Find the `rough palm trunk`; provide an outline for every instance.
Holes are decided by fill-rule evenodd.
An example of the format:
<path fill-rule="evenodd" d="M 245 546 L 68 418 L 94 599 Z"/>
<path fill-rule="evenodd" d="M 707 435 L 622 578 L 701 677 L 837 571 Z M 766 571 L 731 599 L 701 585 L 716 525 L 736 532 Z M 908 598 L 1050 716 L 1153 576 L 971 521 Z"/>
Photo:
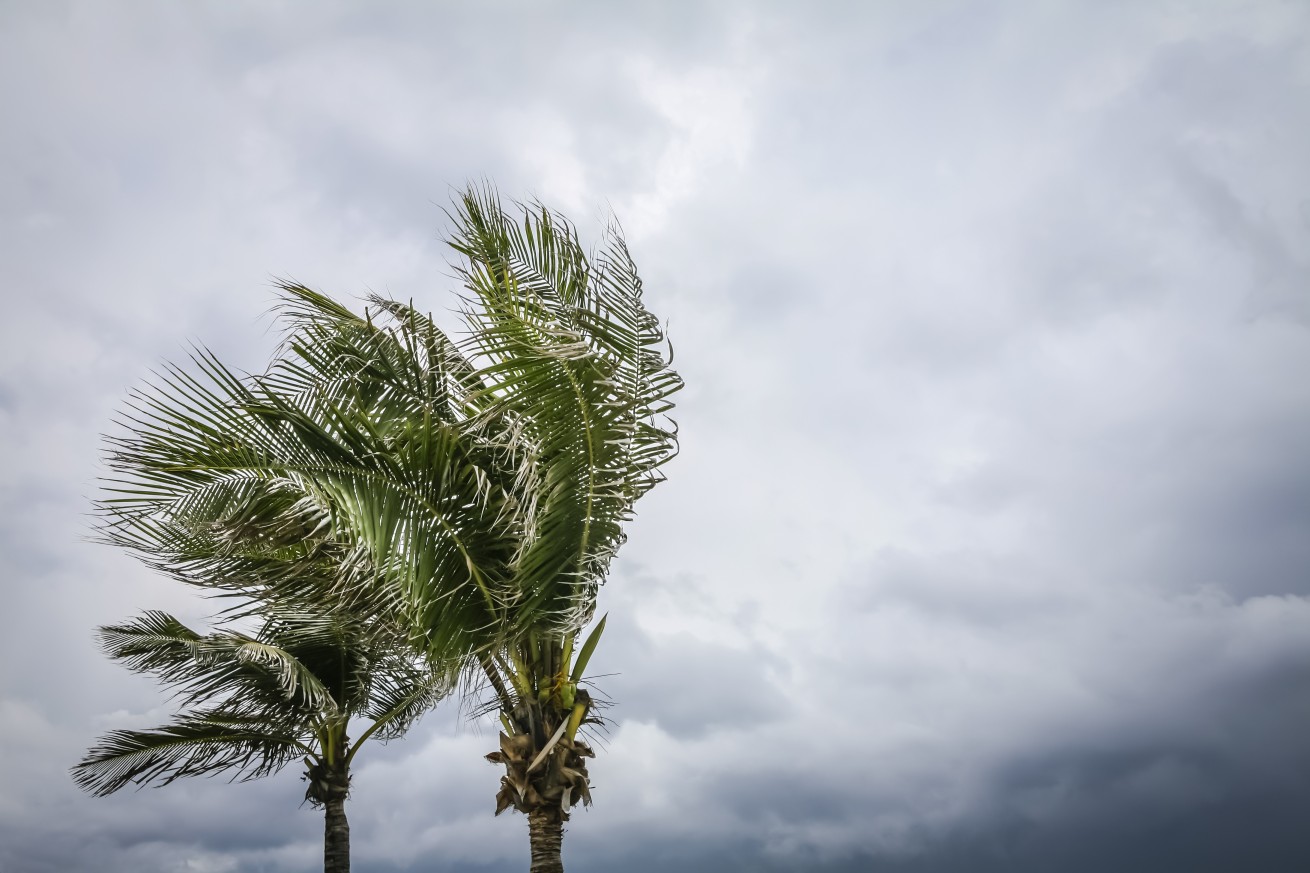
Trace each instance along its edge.
<path fill-rule="evenodd" d="M 350 779 L 347 766 L 341 763 L 345 756 L 345 735 L 341 733 L 334 744 L 330 739 L 326 745 L 336 746 L 336 764 L 331 764 L 321 759 L 313 762 L 308 769 L 306 775 L 309 786 L 306 792 L 306 800 L 316 807 L 321 806 L 325 811 L 324 852 L 324 873 L 350 873 L 350 847 L 349 826 L 345 811 L 345 803 L 349 793 Z"/>
<path fill-rule="evenodd" d="M 331 797 L 325 801 L 324 873 L 350 873 L 350 841 L 349 826 L 345 811 L 345 797 L 344 793 L 339 796 Z"/>
<path fill-rule="evenodd" d="M 561 818 L 556 812 L 549 810 L 536 810 L 528 814 L 531 855 L 530 873 L 563 873 L 564 869 L 561 856 L 563 825 Z"/>
<path fill-rule="evenodd" d="M 499 735 L 499 749 L 486 755 L 487 760 L 505 767 L 496 799 L 496 816 L 511 808 L 528 816 L 532 873 L 563 873 L 561 850 L 564 823 L 570 820 L 570 810 L 580 802 L 589 807 L 591 802 L 590 783 L 586 760 L 595 756 L 589 745 L 576 737 L 583 724 L 596 724 L 591 697 L 572 676 L 584 668 L 598 632 L 591 633 L 576 663 L 571 663 L 572 642 L 531 643 L 515 654 L 520 673 L 510 673 L 517 699 L 489 663 L 483 666 L 500 699 L 503 730 Z"/>
<path fill-rule="evenodd" d="M 488 760 L 504 765 L 506 769 L 497 798 L 496 815 L 511 807 L 528 816 L 531 857 L 530 873 L 563 873 L 561 847 L 564 822 L 569 820 L 569 809 L 579 801 L 590 804 L 589 780 L 584 758 L 593 756 L 591 749 L 584 743 L 558 735 L 553 745 L 541 753 L 528 732 L 511 737 L 501 732 L 500 737 L 501 750 L 487 755 Z M 529 770 L 533 760 L 546 760 L 544 766 Z"/>

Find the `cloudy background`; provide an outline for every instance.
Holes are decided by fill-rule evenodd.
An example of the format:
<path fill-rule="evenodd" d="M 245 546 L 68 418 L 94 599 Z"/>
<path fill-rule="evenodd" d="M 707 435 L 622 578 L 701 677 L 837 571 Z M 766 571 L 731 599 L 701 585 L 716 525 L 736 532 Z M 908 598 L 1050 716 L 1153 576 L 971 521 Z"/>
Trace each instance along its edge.
<path fill-rule="evenodd" d="M 593 772 L 597 805 L 571 822 L 564 853 L 571 871 L 1197 871 L 1310 870 L 1310 249 L 1310 6 L 1299 2 L 513 3 L 26 2 L 0 6 L 0 459 L 0 871 L 311 871 L 321 861 L 321 825 L 293 771 L 246 786 L 205 779 L 101 799 L 80 795 L 65 771 L 105 728 L 159 723 L 170 710 L 156 687 L 99 656 L 92 628 L 154 606 L 201 620 L 210 607 L 105 547 L 84 543 L 102 433 L 131 386 L 199 340 L 236 368 L 259 370 L 272 349 L 270 276 L 288 276 L 346 298 L 377 290 L 441 311 L 453 305 L 440 207 L 466 179 L 493 178 L 506 196 L 539 196 L 591 231 L 609 206 L 620 216 L 688 386 L 679 400 L 684 452 L 646 501 L 601 601 L 612 622 L 596 661 L 617 722 Z M 494 872 L 526 869 L 525 821 L 491 814 L 497 771 L 480 759 L 495 739 L 451 708 L 433 714 L 407 739 L 361 756 L 351 808 L 357 870 Z"/>

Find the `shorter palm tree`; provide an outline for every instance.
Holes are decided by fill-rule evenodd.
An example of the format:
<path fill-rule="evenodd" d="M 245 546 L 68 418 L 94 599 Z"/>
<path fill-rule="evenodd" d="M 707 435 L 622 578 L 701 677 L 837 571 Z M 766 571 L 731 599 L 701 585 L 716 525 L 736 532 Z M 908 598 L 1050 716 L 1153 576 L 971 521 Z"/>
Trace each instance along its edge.
<path fill-rule="evenodd" d="M 297 758 L 305 762 L 306 801 L 325 810 L 325 872 L 349 873 L 349 827 L 345 809 L 353 760 L 367 740 L 396 738 L 451 690 L 448 679 L 414 658 L 398 639 L 346 617 L 272 611 L 254 637 L 228 629 L 200 635 L 167 613 L 152 611 L 124 624 L 99 629 L 105 653 L 137 672 L 152 674 L 175 689 L 183 709 L 170 724 L 150 730 L 116 730 L 105 734 L 72 771 L 79 786 L 103 797 L 129 784 L 168 783 L 182 777 L 229 772 L 240 782 L 275 773 Z M 371 721 L 353 744 L 347 734 L 352 719 Z"/>

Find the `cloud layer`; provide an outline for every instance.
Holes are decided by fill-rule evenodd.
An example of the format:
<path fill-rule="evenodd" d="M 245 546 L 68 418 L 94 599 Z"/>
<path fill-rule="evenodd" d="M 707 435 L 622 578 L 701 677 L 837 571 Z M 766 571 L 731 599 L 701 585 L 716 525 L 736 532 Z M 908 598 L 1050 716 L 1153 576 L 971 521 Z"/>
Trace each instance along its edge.
<path fill-rule="evenodd" d="M 100 730 L 160 721 L 168 706 L 149 681 L 125 675 L 94 651 L 91 629 L 149 607 L 202 619 L 210 606 L 83 539 L 102 433 L 131 386 L 199 340 L 237 368 L 259 369 L 272 347 L 269 275 L 286 275 L 341 296 L 379 290 L 443 312 L 454 305 L 439 208 L 466 179 L 493 178 L 507 196 L 539 196 L 590 229 L 608 207 L 624 222 L 654 310 L 667 320 L 687 389 L 679 398 L 684 452 L 645 502 L 601 602 L 612 623 L 595 662 L 615 720 L 593 773 L 597 806 L 571 823 L 564 853 L 570 869 L 997 871 L 1300 870 L 1310 865 L 1310 740 L 1310 204 L 1310 14 L 1296 4 L 1155 2 L 1135 4 L 650 4 L 103 4 L 65 0 L 0 11 L 2 255 L 8 313 L 0 328 L 0 567 L 9 597 L 0 642 L 0 870 L 303 871 L 319 863 L 321 825 L 291 772 L 253 785 L 205 781 L 99 799 L 80 796 L 65 772 Z M 522 870 L 525 823 L 492 815 L 494 731 L 450 710 L 362 762 L 352 795 L 355 854 L 361 870 Z"/>

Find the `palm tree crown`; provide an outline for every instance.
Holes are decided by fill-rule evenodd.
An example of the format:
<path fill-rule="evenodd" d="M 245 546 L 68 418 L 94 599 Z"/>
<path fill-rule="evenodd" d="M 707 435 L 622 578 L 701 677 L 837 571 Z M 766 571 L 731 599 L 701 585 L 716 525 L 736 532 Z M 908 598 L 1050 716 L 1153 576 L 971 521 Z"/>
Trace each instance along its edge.
<path fill-rule="evenodd" d="M 660 421 L 681 381 L 668 365 L 658 321 L 641 305 L 641 284 L 621 236 L 612 227 L 596 257 L 586 256 L 571 225 L 543 208 L 524 208 L 516 221 L 490 192 L 470 189 L 456 205 L 453 248 L 463 256 L 465 336 L 457 343 L 414 307 L 373 296 L 363 317 L 303 286 L 281 283 L 288 332 L 281 353 L 266 374 L 241 379 L 206 352 L 196 353 L 198 376 L 170 367 L 153 388 L 137 394 L 125 435 L 112 442 L 113 494 L 101 504 L 105 536 L 187 582 L 259 596 L 330 599 L 398 619 L 441 662 L 494 648 L 533 626 L 567 632 L 585 623 L 636 499 L 660 479 L 659 469 L 676 451 L 676 433 Z"/>
<path fill-rule="evenodd" d="M 228 772 L 241 781 L 272 774 L 298 758 L 306 764 L 307 800 L 326 809 L 325 853 L 328 871 L 349 871 L 349 834 L 344 809 L 353 759 L 367 740 L 396 738 L 451 690 L 446 678 L 376 631 L 341 616 L 325 617 L 305 613 L 269 615 L 255 636 L 227 630 L 200 635 L 167 613 L 152 611 L 124 624 L 102 627 L 99 635 L 106 653 L 135 671 L 152 674 L 176 690 L 182 709 L 171 723 L 151 730 L 116 730 L 104 735 L 72 772 L 79 785 L 98 795 L 108 795 L 130 784 L 168 784 L 177 778 Z M 352 744 L 347 732 L 356 718 L 370 722 Z"/>

